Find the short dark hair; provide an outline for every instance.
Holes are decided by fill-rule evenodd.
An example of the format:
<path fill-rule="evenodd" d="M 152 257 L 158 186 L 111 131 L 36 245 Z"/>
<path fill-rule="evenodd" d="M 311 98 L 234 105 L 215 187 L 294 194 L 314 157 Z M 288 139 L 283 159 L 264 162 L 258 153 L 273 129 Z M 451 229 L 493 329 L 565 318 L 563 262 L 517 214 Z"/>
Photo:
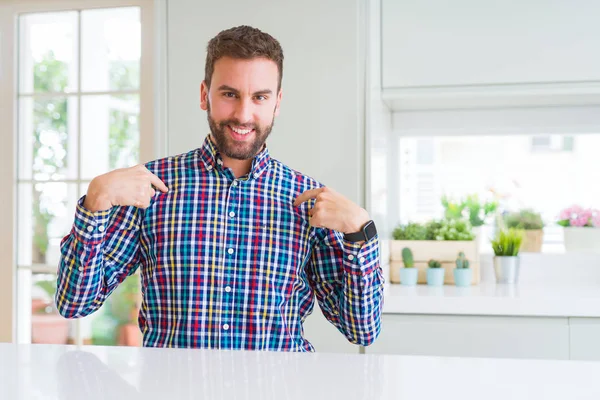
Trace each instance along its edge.
<path fill-rule="evenodd" d="M 217 60 L 223 57 L 228 57 L 240 59 L 266 58 L 276 63 L 278 68 L 278 92 L 281 87 L 283 68 L 283 51 L 281 45 L 274 37 L 255 28 L 243 25 L 222 31 L 208 42 L 205 69 L 205 82 L 209 88 L 214 70 L 214 66 Z"/>

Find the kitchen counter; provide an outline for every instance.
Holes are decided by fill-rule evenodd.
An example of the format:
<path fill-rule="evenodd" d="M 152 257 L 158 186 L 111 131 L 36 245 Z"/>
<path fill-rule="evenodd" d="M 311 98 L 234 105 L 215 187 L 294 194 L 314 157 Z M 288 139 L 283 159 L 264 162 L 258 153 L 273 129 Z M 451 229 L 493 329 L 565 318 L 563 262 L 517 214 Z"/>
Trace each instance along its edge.
<path fill-rule="evenodd" d="M 89 346 L 23 345 L 0 344 L 0 385 L 3 399 L 108 399 L 112 400 L 219 399 L 369 400 L 386 399 L 525 399 L 596 399 L 600 397 L 600 363 L 567 361 L 424 357 L 412 356 L 315 353 L 311 354 L 177 349 L 157 349 Z"/>
<path fill-rule="evenodd" d="M 498 285 L 494 283 L 483 283 L 472 287 L 462 288 L 451 285 L 445 285 L 441 287 L 432 287 L 425 285 L 418 285 L 414 287 L 391 284 L 387 284 L 385 288 L 384 313 L 393 314 L 479 315 L 529 316 L 574 317 L 600 317 L 600 284 L 536 284 Z"/>

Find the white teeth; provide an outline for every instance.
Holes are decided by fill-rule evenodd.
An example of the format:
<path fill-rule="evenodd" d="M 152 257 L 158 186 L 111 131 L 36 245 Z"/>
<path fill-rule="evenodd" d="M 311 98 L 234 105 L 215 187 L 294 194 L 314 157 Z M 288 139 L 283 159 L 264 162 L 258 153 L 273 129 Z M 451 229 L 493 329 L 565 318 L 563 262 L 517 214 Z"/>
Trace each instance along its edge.
<path fill-rule="evenodd" d="M 233 131 L 239 134 L 244 135 L 249 133 L 253 130 L 251 129 L 239 129 L 232 127 L 230 127 Z"/>

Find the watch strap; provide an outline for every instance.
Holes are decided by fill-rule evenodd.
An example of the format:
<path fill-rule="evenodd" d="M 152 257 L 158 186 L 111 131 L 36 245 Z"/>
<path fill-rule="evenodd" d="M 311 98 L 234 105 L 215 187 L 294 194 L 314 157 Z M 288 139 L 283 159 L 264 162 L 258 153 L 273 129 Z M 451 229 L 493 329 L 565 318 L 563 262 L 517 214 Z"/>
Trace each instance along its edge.
<path fill-rule="evenodd" d="M 376 235 L 377 231 L 373 220 L 370 220 L 365 224 L 361 230 L 357 232 L 349 233 L 344 234 L 344 239 L 351 242 L 368 241 Z"/>

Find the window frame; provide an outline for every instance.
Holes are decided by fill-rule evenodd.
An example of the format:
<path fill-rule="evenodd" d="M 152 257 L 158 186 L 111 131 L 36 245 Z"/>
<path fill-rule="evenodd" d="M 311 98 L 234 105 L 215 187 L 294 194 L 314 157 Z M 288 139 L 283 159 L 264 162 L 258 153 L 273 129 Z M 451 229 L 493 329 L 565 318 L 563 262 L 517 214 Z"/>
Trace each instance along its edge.
<path fill-rule="evenodd" d="M 140 85 L 139 89 L 140 103 L 139 127 L 140 131 L 140 162 L 146 162 L 166 153 L 166 138 L 164 129 L 156 130 L 166 125 L 166 99 L 155 99 L 155 88 L 160 95 L 166 92 L 166 25 L 161 19 L 166 19 L 166 0 L 6 0 L 0 4 L 0 105 L 0 132 L 3 132 L 3 146 L 0 146 L 0 170 L 4 172 L 0 177 L 0 184 L 4 189 L 0 194 L 0 218 L 3 222 L 0 226 L 0 342 L 16 342 L 18 321 L 17 308 L 17 267 L 16 262 L 17 234 L 16 198 L 17 194 L 17 152 L 18 132 L 17 128 L 18 98 L 17 86 L 18 72 L 18 18 L 20 14 L 114 8 L 135 6 L 140 8 L 141 32 Z M 155 30 L 155 20 L 158 20 L 158 30 Z M 156 56 L 161 55 L 161 62 Z"/>

